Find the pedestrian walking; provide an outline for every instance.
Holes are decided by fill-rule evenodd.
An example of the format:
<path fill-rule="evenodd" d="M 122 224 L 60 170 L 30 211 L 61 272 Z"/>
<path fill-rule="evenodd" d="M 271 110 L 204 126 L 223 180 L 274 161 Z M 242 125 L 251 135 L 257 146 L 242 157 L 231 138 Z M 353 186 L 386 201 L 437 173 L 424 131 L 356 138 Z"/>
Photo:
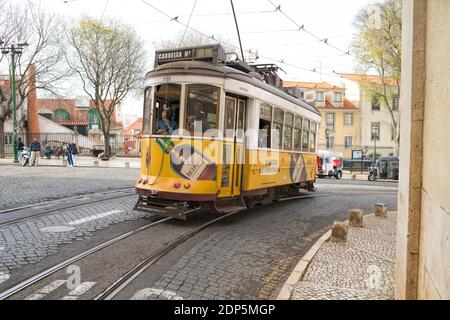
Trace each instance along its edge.
<path fill-rule="evenodd" d="M 18 141 L 18 158 L 21 163 L 22 161 L 22 155 L 24 147 L 24 143 L 23 143 L 21 138 L 19 136 Z"/>
<path fill-rule="evenodd" d="M 33 141 L 30 146 L 31 154 L 31 156 L 29 164 L 30 167 L 34 165 L 35 166 L 37 167 L 39 164 L 39 159 L 41 148 L 41 146 L 39 142 L 36 138 L 33 138 Z"/>
<path fill-rule="evenodd" d="M 78 147 L 77 146 L 75 142 L 71 142 L 73 143 L 70 143 L 69 148 L 72 158 L 72 166 L 76 166 L 77 164 Z"/>

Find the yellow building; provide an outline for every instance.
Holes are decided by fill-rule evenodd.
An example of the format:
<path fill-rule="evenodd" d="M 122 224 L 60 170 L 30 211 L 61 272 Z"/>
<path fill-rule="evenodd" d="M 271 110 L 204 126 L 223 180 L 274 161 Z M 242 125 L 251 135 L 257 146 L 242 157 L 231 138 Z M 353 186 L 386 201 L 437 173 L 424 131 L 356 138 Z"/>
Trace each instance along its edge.
<path fill-rule="evenodd" d="M 318 149 L 334 151 L 343 153 L 345 159 L 352 159 L 352 150 L 361 149 L 360 130 L 360 115 L 358 106 L 345 97 L 345 88 L 325 82 L 305 82 L 283 81 L 284 88 L 290 88 L 297 87 L 300 91 L 300 96 L 316 106 L 320 110 L 322 118 L 319 131 Z"/>

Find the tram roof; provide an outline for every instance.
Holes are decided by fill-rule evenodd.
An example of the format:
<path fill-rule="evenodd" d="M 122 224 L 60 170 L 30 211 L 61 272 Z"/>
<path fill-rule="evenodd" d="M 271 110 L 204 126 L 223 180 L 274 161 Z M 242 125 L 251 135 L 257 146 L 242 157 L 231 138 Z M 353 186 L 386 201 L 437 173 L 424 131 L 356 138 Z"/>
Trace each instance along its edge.
<path fill-rule="evenodd" d="M 167 63 L 157 67 L 153 70 L 146 74 L 146 78 L 150 78 L 162 75 L 171 74 L 196 75 L 205 76 L 209 76 L 227 78 L 233 79 L 245 82 L 276 95 L 291 102 L 316 114 L 320 115 L 320 111 L 316 108 L 284 92 L 284 91 L 266 83 L 256 78 L 249 74 L 225 65 L 219 65 L 198 61 L 178 61 L 176 62 Z"/>

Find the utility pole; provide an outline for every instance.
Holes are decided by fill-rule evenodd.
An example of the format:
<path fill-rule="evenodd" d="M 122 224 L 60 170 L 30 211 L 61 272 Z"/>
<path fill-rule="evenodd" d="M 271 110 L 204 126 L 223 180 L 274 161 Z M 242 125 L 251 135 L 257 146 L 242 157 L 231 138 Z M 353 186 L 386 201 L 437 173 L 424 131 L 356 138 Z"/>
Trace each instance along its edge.
<path fill-rule="evenodd" d="M 22 54 L 24 47 L 29 45 L 25 42 L 16 44 L 6 45 L 1 48 L 1 53 L 5 55 L 11 54 L 11 70 L 10 74 L 11 88 L 12 101 L 13 109 L 12 111 L 13 115 L 13 139 L 14 161 L 16 163 L 18 163 L 18 148 L 17 125 L 17 111 L 16 88 L 16 56 L 20 56 Z M 2 45 L 4 43 L 0 43 Z"/>

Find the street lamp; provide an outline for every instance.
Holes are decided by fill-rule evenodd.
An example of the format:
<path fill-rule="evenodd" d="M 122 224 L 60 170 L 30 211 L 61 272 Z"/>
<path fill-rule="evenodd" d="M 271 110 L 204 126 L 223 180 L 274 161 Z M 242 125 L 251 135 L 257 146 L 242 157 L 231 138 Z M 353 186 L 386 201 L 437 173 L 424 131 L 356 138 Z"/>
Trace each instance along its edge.
<path fill-rule="evenodd" d="M 0 45 L 3 45 L 1 48 L 1 53 L 4 55 L 11 55 L 11 69 L 10 76 L 11 86 L 11 90 L 13 109 L 13 140 L 14 158 L 14 162 L 17 163 L 18 161 L 18 151 L 17 130 L 17 117 L 16 113 L 17 109 L 16 92 L 16 79 L 15 75 L 16 71 L 16 56 L 20 56 L 22 54 L 24 47 L 28 46 L 28 43 L 24 42 L 16 43 L 18 44 L 5 45 L 4 46 L 4 41 L 0 41 Z"/>

